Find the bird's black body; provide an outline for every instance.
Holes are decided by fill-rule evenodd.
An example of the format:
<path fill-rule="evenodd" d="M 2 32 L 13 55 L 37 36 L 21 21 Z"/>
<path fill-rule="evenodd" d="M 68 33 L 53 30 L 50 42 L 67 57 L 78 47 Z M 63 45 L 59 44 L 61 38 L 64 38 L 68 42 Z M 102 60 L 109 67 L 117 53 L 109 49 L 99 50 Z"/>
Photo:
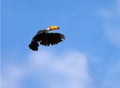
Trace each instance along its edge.
<path fill-rule="evenodd" d="M 60 42 L 64 40 L 62 39 L 65 39 L 64 35 L 59 33 L 48 33 L 48 31 L 46 30 L 42 30 L 38 32 L 33 38 L 30 44 L 29 43 L 29 48 L 35 51 L 39 50 L 38 49 L 39 44 L 46 46 L 58 44 Z"/>

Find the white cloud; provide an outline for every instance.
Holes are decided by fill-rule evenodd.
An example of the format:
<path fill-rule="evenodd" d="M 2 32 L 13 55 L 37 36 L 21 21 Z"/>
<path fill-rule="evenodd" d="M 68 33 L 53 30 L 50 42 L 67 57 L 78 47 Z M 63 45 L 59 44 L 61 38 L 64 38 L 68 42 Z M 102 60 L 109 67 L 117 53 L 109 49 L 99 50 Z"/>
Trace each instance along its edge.
<path fill-rule="evenodd" d="M 99 14 L 101 16 L 102 16 L 104 27 L 104 29 L 105 35 L 108 41 L 115 46 L 119 48 L 120 48 L 120 0 L 114 0 L 116 1 L 115 5 L 111 6 L 111 8 L 109 9 L 105 8 L 100 11 Z M 120 88 L 120 69 L 119 71 L 120 64 L 120 60 L 116 61 L 118 59 L 114 58 L 113 58 L 112 62 L 109 61 L 112 59 L 109 59 L 109 60 L 106 64 L 104 69 L 106 69 L 104 72 L 104 78 L 100 79 L 103 81 L 99 81 L 101 82 L 97 84 L 100 84 L 101 88 Z"/>
<path fill-rule="evenodd" d="M 117 10 L 117 11 L 119 14 L 120 17 L 120 0 L 117 0 L 117 6 L 116 4 L 117 8 L 116 6 Z"/>
<path fill-rule="evenodd" d="M 3 78 L 3 81 L 6 86 L 6 87 L 3 86 L 3 88 L 13 88 L 18 88 L 22 86 L 22 88 L 26 88 L 22 82 L 21 80 L 25 80 L 27 77 L 32 80 L 37 80 L 37 82 L 34 82 L 39 86 L 37 86 L 38 88 L 42 86 L 42 88 L 78 88 L 90 88 L 91 80 L 90 76 L 88 72 L 88 64 L 86 55 L 79 52 L 73 51 L 68 52 L 60 55 L 56 55 L 56 53 L 54 52 L 43 50 L 39 51 L 41 52 L 33 52 L 29 57 L 28 56 L 29 60 L 26 64 L 19 65 L 17 66 L 13 64 L 12 67 L 8 67 L 7 69 L 6 76 L 7 77 Z M 32 86 L 31 83 L 30 85 Z M 33 77 L 35 78 L 32 78 Z"/>
<path fill-rule="evenodd" d="M 108 27 L 110 28 L 106 28 L 105 33 L 106 31 L 106 35 L 110 42 L 115 45 L 119 47 L 120 49 L 120 28 L 118 29 L 114 27 L 115 28 L 110 27 L 112 28 Z"/>
<path fill-rule="evenodd" d="M 1 77 L 2 81 L 2 88 L 21 88 L 20 83 L 19 83 L 21 79 L 24 75 L 24 71 L 21 67 L 14 65 L 9 65 L 6 70 L 2 78 Z"/>
<path fill-rule="evenodd" d="M 112 7 L 114 8 L 109 9 L 103 8 L 105 9 L 102 9 L 99 13 L 102 17 L 104 21 L 104 24 L 105 34 L 108 40 L 114 45 L 118 47 L 120 47 L 120 0 L 116 0 L 116 4 Z"/>

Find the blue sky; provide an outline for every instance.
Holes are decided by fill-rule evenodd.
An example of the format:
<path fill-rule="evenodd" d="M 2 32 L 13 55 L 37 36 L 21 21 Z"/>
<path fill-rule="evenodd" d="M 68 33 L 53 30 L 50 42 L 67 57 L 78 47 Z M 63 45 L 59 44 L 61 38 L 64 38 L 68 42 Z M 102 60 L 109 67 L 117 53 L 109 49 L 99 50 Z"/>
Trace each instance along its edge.
<path fill-rule="evenodd" d="M 5 88 L 120 88 L 120 72 L 119 68 L 120 64 L 120 8 L 120 0 L 58 0 L 2 0 L 2 12 L 1 17 L 2 21 L 1 26 L 2 31 L 2 35 L 1 39 L 2 39 L 1 45 L 2 50 L 1 55 L 2 53 L 2 87 Z M 65 41 L 57 45 L 48 47 L 40 46 L 38 52 L 34 52 L 29 49 L 28 45 L 34 35 L 38 30 L 43 29 L 51 25 L 56 25 L 60 26 L 60 30 L 54 32 L 59 32 L 64 34 L 66 38 Z"/>

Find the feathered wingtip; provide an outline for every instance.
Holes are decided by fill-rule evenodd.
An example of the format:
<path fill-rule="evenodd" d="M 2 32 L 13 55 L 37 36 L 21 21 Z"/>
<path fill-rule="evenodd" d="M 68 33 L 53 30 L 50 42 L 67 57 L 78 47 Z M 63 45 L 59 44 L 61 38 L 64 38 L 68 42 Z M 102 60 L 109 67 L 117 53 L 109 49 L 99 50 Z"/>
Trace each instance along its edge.
<path fill-rule="evenodd" d="M 29 45 L 29 48 L 33 50 L 34 51 L 38 51 L 38 48 L 39 44 L 45 46 L 55 45 L 61 42 L 65 39 L 65 36 L 63 34 L 59 33 L 42 33 L 35 35 L 33 38 L 33 39 Z"/>
<path fill-rule="evenodd" d="M 59 34 L 61 35 L 61 39 L 64 39 L 65 41 L 65 36 L 63 34 Z"/>
<path fill-rule="evenodd" d="M 33 50 L 34 51 L 38 51 L 38 47 L 39 45 L 37 41 L 31 41 L 30 45 L 29 43 L 29 48 Z"/>

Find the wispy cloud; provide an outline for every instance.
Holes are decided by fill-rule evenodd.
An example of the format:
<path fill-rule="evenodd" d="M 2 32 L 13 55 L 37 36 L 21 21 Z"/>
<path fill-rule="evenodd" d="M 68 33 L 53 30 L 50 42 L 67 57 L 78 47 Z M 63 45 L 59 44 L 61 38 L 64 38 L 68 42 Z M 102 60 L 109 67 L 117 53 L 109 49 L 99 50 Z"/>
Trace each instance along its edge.
<path fill-rule="evenodd" d="M 41 51 L 32 53 L 28 58 L 30 59 L 24 64 L 22 64 L 17 66 L 13 64 L 12 65 L 12 66 L 7 67 L 7 69 L 6 76 L 2 78 L 3 82 L 3 88 L 20 88 L 18 87 L 24 88 L 28 88 L 30 87 L 25 87 L 23 80 L 27 80 L 27 77 L 32 80 L 37 80 L 34 85 L 38 85 L 34 88 L 40 88 L 42 85 L 42 88 L 78 88 L 90 88 L 91 80 L 90 76 L 88 72 L 88 63 L 87 61 L 88 59 L 86 55 L 79 52 L 73 51 L 67 52 L 63 54 L 59 55 L 56 55 L 55 52 L 48 51 L 44 50 Z M 32 87 L 32 84 L 28 84 L 31 85 Z"/>
<path fill-rule="evenodd" d="M 111 43 L 119 47 L 120 49 L 120 28 L 113 27 L 109 27 L 107 28 L 106 26 L 106 30 L 105 30 L 107 38 L 108 38 Z"/>
<path fill-rule="evenodd" d="M 1 77 L 2 83 L 2 88 L 21 88 L 20 81 L 21 81 L 21 77 L 22 79 L 24 75 L 24 71 L 21 67 L 14 65 L 9 65 L 6 70 L 5 73 L 2 74 L 4 74 L 2 78 Z"/>
<path fill-rule="evenodd" d="M 116 47 L 120 47 L 120 24 L 119 26 L 120 22 L 120 1 L 118 0 L 116 0 L 116 4 L 110 9 L 105 8 L 100 11 L 99 13 L 102 17 L 104 21 L 104 26 L 106 37 L 112 44 L 118 46 Z"/>

